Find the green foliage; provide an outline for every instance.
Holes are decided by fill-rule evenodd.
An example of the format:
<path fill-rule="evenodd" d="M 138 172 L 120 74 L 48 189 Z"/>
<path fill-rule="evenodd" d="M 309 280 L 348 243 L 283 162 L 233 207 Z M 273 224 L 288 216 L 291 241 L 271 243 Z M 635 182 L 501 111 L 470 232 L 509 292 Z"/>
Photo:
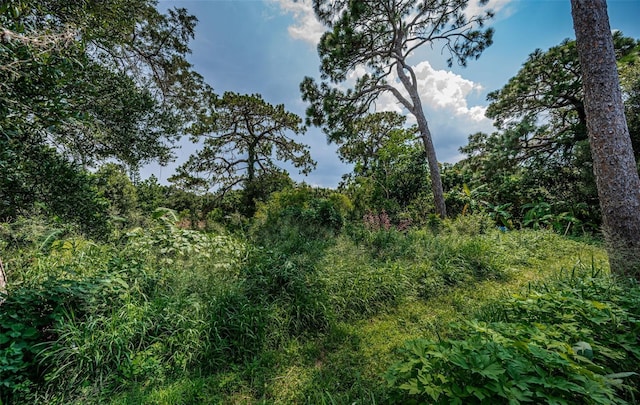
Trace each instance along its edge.
<path fill-rule="evenodd" d="M 8 221 L 15 222 L 21 216 L 41 216 L 47 218 L 57 218 L 70 224 L 75 223 L 85 234 L 99 238 L 105 238 L 109 232 L 107 208 L 107 201 L 98 194 L 94 177 L 78 166 L 67 161 L 56 153 L 52 148 L 45 146 L 20 145 L 16 142 L 0 137 L 0 167 L 4 173 L 0 181 L 0 217 Z"/>
<path fill-rule="evenodd" d="M 497 243 L 496 232 L 492 227 L 471 235 L 475 226 L 461 224 L 456 220 L 453 225 L 447 225 L 437 236 L 428 231 L 420 230 L 399 231 L 395 229 L 372 229 L 353 227 L 349 230 L 349 240 L 340 242 L 341 252 L 332 257 L 334 262 L 327 266 L 322 276 L 338 318 L 355 319 L 391 310 L 407 300 L 417 299 L 426 300 L 439 296 L 452 288 L 471 285 L 488 280 L 504 280 L 509 277 L 508 262 L 502 256 Z M 465 229 L 460 234 L 456 228 Z M 467 215 L 466 220 L 476 217 Z"/>
<path fill-rule="evenodd" d="M 155 217 L 156 225 L 147 230 L 138 229 L 130 234 L 120 247 L 103 247 L 77 239 L 59 239 L 52 235 L 39 245 L 41 249 L 22 263 L 13 261 L 9 264 L 22 270 L 10 273 L 9 287 L 0 320 L 0 350 L 2 361 L 3 400 L 30 401 L 37 395 L 47 398 L 52 394 L 60 399 L 91 394 L 98 389 L 117 389 L 141 381 L 163 381 L 174 373 L 191 371 L 196 365 L 201 370 L 212 370 L 255 355 L 261 346 L 265 310 L 250 303 L 239 282 L 240 266 L 247 256 L 243 243 L 224 235 L 208 235 L 176 227 L 176 213 L 161 209 Z"/>
<path fill-rule="evenodd" d="M 215 114 L 202 120 L 195 125 L 196 135 L 193 140 L 203 143 L 202 149 L 189 157 L 188 161 L 177 169 L 177 174 L 169 179 L 187 188 L 206 190 L 217 188 L 224 193 L 240 185 L 244 186 L 245 199 L 242 213 L 251 217 L 255 210 L 255 200 L 265 194 L 259 190 L 263 186 L 260 181 L 270 177 L 275 179 L 283 173 L 276 165 L 276 161 L 287 162 L 300 169 L 300 173 L 307 174 L 315 167 L 315 163 L 311 158 L 307 146 L 295 141 L 287 134 L 300 135 L 306 131 L 299 116 L 285 110 L 282 104 L 274 106 L 264 101 L 260 95 L 241 95 L 227 91 L 215 106 Z"/>
<path fill-rule="evenodd" d="M 443 218 L 447 216 L 438 164 L 431 136 L 421 103 L 415 71 L 408 61 L 416 49 L 442 43 L 442 50 L 450 56 L 447 62 L 451 66 L 454 61 L 464 66 L 469 58 L 477 58 L 492 43 L 493 29 L 483 26 L 494 14 L 490 11 L 467 15 L 464 11 L 468 4 L 467 0 L 437 2 L 428 5 L 418 2 L 402 4 L 387 0 L 375 2 L 331 1 L 314 1 L 314 11 L 317 18 L 330 29 L 323 34 L 318 45 L 322 83 L 317 84 L 313 78 L 305 77 L 300 85 L 303 100 L 310 104 L 306 111 L 307 123 L 323 128 L 330 142 L 342 142 L 346 139 L 357 138 L 358 126 L 373 108 L 377 99 L 386 93 L 394 97 L 400 105 L 416 118 L 428 165 L 436 213 Z M 355 84 L 350 88 L 345 88 L 342 83 L 355 76 Z"/>
<path fill-rule="evenodd" d="M 545 262 L 585 247 L 546 231 L 499 232 L 487 215 L 468 214 L 453 220 L 437 221 L 437 232 L 417 228 L 399 229 L 380 213 L 365 224 L 344 223 L 353 207 L 347 197 L 329 190 L 302 188 L 277 192 L 260 207 L 247 242 L 220 231 L 206 233 L 187 228 L 176 211 L 160 208 L 140 226 L 107 244 L 83 239 L 63 226 L 52 227 L 34 219 L 2 226 L 2 231 L 21 241 L 11 244 L 2 259 L 8 270 L 8 293 L 0 315 L 0 375 L 3 403 L 175 403 L 188 401 L 200 403 L 272 402 L 295 403 L 389 403 L 395 391 L 384 384 L 380 373 L 393 362 L 393 349 L 409 337 L 420 336 L 439 325 L 439 332 L 460 341 L 466 332 L 450 330 L 439 316 L 445 306 L 447 313 L 472 314 L 480 306 L 482 322 L 508 324 L 499 302 L 485 308 L 466 295 L 499 289 L 528 266 L 526 278 L 536 277 Z M 595 318 L 609 313 L 623 325 L 591 338 L 581 332 L 569 338 L 570 349 L 586 358 L 590 344 L 595 365 L 612 369 L 603 374 L 630 386 L 636 376 L 616 373 L 620 371 L 636 372 L 633 358 L 620 355 L 636 348 L 625 315 L 613 306 L 593 312 L 587 304 L 581 312 Z M 620 295 L 612 283 L 600 289 L 622 307 L 639 309 L 637 297 Z M 557 312 L 553 325 L 559 325 L 570 316 L 553 309 L 567 301 L 569 310 L 577 313 L 578 301 L 558 299 L 546 312 Z M 536 310 L 528 307 L 507 316 L 535 323 Z M 575 291 L 585 291 L 585 301 L 605 302 L 578 283 L 573 283 Z M 595 330 L 594 326 L 575 314 L 573 321 Z M 546 328 L 543 332 L 555 338 L 561 333 Z M 511 332 L 499 330 L 503 337 L 511 339 Z M 605 342 L 619 336 L 616 345 Z M 536 300 L 531 307 L 545 307 Z"/>
<path fill-rule="evenodd" d="M 468 145 L 460 149 L 468 157 L 455 165 L 457 181 L 467 183 L 472 190 L 481 187 L 485 188 L 483 199 L 490 206 L 507 206 L 506 212 L 514 224 L 535 227 L 550 227 L 563 234 L 579 235 L 597 232 L 601 219 L 590 149 L 588 142 L 581 73 L 575 41 L 567 40 L 545 51 L 537 50 L 531 54 L 521 69 L 503 88 L 487 95 L 490 103 L 486 115 L 494 119 L 498 130 L 490 135 L 482 133 L 470 135 Z M 636 64 L 638 41 L 615 32 L 614 43 L 622 82 L 625 88 L 625 102 L 632 143 L 637 154 L 640 149 L 640 132 L 633 129 L 636 125 L 637 76 Z"/>
<path fill-rule="evenodd" d="M 9 290 L 2 305 L 3 310 L 0 314 L 0 350 L 2 354 L 0 378 L 4 388 L 2 398 L 6 400 L 29 392 L 29 388 L 44 381 L 43 374 L 36 356 L 40 351 L 39 344 L 56 338 L 57 332 L 55 327 L 64 317 L 65 308 L 76 308 L 81 314 L 90 311 L 92 306 L 100 302 L 100 296 L 109 295 L 118 291 L 120 285 L 112 280 L 89 278 L 80 281 L 65 279 L 48 278 L 40 283 L 32 285 L 25 285 Z"/>
<path fill-rule="evenodd" d="M 335 263 L 320 276 L 323 282 L 323 286 L 328 296 L 328 302 L 337 319 L 348 321 L 352 321 L 365 318 L 389 311 L 396 307 L 411 294 L 413 281 L 409 278 L 413 275 L 398 264 L 377 265 L 373 266 L 364 260 L 357 261 L 353 258 L 347 257 Z"/>
<path fill-rule="evenodd" d="M 178 217 L 175 211 L 164 208 L 157 208 L 152 217 L 155 221 L 155 225 L 146 229 L 140 228 L 133 229 L 127 234 L 128 242 L 127 248 L 134 252 L 142 257 L 146 257 L 150 260 L 156 260 L 160 263 L 172 265 L 177 261 L 189 259 L 195 256 L 202 260 L 206 260 L 217 269 L 228 271 L 237 270 L 237 266 L 245 256 L 245 246 L 231 237 L 220 235 L 207 234 L 197 231 L 177 227 Z"/>
<path fill-rule="evenodd" d="M 331 316 L 330 311 L 326 304 L 324 289 L 315 265 L 309 257 L 293 255 L 289 256 L 280 251 L 259 249 L 253 252 L 244 270 L 246 293 L 252 304 L 257 308 L 265 308 L 269 314 L 269 334 L 267 343 L 275 347 L 291 337 L 321 332 L 327 330 Z"/>
<path fill-rule="evenodd" d="M 178 8 L 161 15 L 153 0 L 82 2 L 19 0 L 0 5 L 0 25 L 4 31 L 0 43 L 0 168 L 3 174 L 0 184 L 0 217 L 12 220 L 31 211 L 36 204 L 41 204 L 50 216 L 58 216 L 81 224 L 88 235 L 104 238 L 109 233 L 106 228 L 105 201 L 95 194 L 95 184 L 84 168 L 115 160 L 135 172 L 142 164 L 155 160 L 165 163 L 172 158 L 172 148 L 178 137 L 190 132 L 191 121 L 206 108 L 208 99 L 215 98 L 211 90 L 185 59 L 195 26 L 195 18 Z"/>
<path fill-rule="evenodd" d="M 418 340 L 408 342 L 400 352 L 402 360 L 390 368 L 386 376 L 388 383 L 403 401 L 445 403 L 513 403 L 530 402 L 607 404 L 612 403 L 625 403 L 631 396 L 638 379 L 640 352 L 637 345 L 637 338 L 640 327 L 637 302 L 639 290 L 637 286 L 626 287 L 595 274 L 593 278 L 567 277 L 558 283 L 538 291 L 530 290 L 527 294 L 510 298 L 482 310 L 482 317 L 490 322 L 472 321 L 452 326 L 456 338 L 438 341 Z"/>
<path fill-rule="evenodd" d="M 585 229 L 596 229 L 595 224 L 591 224 L 585 223 L 575 217 L 586 210 L 586 204 L 578 204 L 570 209 L 570 211 L 560 212 L 548 203 L 544 202 L 523 204 L 522 208 L 525 212 L 523 219 L 523 225 L 534 229 L 549 228 L 559 233 L 567 235 L 572 228 L 585 230 Z"/>
<path fill-rule="evenodd" d="M 392 223 L 409 222 L 420 225 L 425 213 L 433 209 L 433 204 L 429 198 L 430 192 L 429 171 L 423 148 L 417 141 L 415 128 L 403 129 L 404 117 L 388 113 L 379 113 L 366 116 L 355 123 L 354 135 L 335 142 L 342 143 L 339 152 L 344 160 L 355 163 L 354 171 L 351 175 L 345 176 L 341 186 L 355 203 L 354 215 L 361 218 L 369 212 L 387 212 Z"/>
<path fill-rule="evenodd" d="M 396 4 L 385 2 L 374 3 L 340 2 L 336 4 L 321 0 L 313 5 L 316 16 L 330 28 L 321 39 L 318 48 L 324 82 L 319 86 L 310 78 L 306 78 L 301 85 L 302 97 L 311 104 L 307 111 L 308 122 L 318 126 L 323 126 L 330 139 L 353 133 L 352 125 L 354 120 L 367 113 L 370 106 L 380 94 L 391 90 L 384 80 L 388 74 L 388 67 L 401 62 L 406 70 L 411 69 L 403 63 L 412 50 L 421 46 L 450 41 L 455 42 L 456 46 L 444 46 L 451 56 L 450 65 L 454 60 L 464 66 L 468 58 L 477 58 L 492 41 L 492 29 L 483 29 L 483 23 L 491 17 L 491 13 L 467 18 L 461 14 L 467 2 L 445 2 L 431 8 L 423 8 L 417 3 L 400 7 Z M 350 73 L 358 67 L 367 67 L 367 74 L 359 78 L 354 88 L 343 91 L 333 84 L 345 81 Z M 398 35 L 396 21 L 402 21 L 407 34 Z M 418 106 L 408 105 L 406 100 L 400 100 L 413 114 Z M 404 86 L 415 87 L 418 83 L 411 83 Z M 435 33 L 446 32 L 441 36 Z M 431 35 L 421 35 L 425 32 Z"/>
<path fill-rule="evenodd" d="M 251 232 L 258 242 L 266 246 L 270 243 L 277 243 L 284 252 L 304 251 L 307 244 L 321 243 L 331 236 L 339 232 L 345 224 L 346 217 L 352 208 L 350 200 L 344 195 L 333 192 L 327 192 L 324 196 L 322 190 L 316 190 L 306 187 L 301 187 L 296 189 L 273 193 L 267 203 L 259 205 Z"/>

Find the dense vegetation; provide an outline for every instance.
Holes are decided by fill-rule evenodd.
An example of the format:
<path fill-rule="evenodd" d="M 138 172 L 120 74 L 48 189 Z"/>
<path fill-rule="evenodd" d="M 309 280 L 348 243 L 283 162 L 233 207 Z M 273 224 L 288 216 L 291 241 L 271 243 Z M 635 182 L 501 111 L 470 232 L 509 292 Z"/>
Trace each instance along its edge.
<path fill-rule="evenodd" d="M 174 211 L 158 208 L 145 228 L 133 228 L 107 244 L 90 241 L 70 229 L 32 219 L 3 227 L 9 288 L 0 318 L 0 330 L 3 400 L 12 403 L 362 403 L 428 401 L 527 402 L 550 398 L 562 402 L 612 403 L 632 400 L 639 378 L 640 288 L 607 275 L 604 252 L 597 245 L 571 241 L 548 231 L 500 231 L 487 216 L 464 216 L 454 221 L 432 222 L 431 227 L 400 231 L 381 218 L 344 223 L 350 202 L 342 195 L 301 189 L 274 194 L 267 204 L 261 205 L 248 234 L 231 233 L 221 228 L 208 232 L 184 229 Z"/>
<path fill-rule="evenodd" d="M 602 223 L 588 149 L 578 57 L 572 40 L 532 55 L 506 87 L 490 94 L 489 116 L 496 119 L 496 133 L 471 135 L 461 163 L 441 166 L 442 196 L 432 188 L 433 157 L 427 158 L 425 126 L 407 127 L 404 116 L 352 107 L 353 95 L 307 81 L 304 91 L 316 120 L 339 145 L 339 157 L 355 166 L 335 191 L 295 183 L 279 165 L 283 160 L 306 173 L 315 166 L 307 147 L 290 136 L 305 134 L 301 118 L 257 95 L 215 94 L 185 59 L 196 22 L 183 8 L 160 14 L 152 0 L 81 2 L 19 0 L 0 7 L 0 232 L 0 404 L 372 403 L 585 403 L 589 404 L 638 403 L 640 381 L 640 287 L 635 277 L 622 277 L 609 267 L 600 230 Z M 632 141 L 639 144 L 639 42 L 616 32 L 614 37 Z M 336 22 L 335 38 L 326 34 L 321 49 L 328 69 L 340 80 L 347 60 L 370 47 L 336 50 L 338 39 L 354 40 L 349 23 L 366 21 L 379 10 L 348 1 L 351 13 Z M 140 164 L 171 159 L 172 145 L 185 135 L 201 147 L 178 171 L 169 185 L 137 176 Z M 466 21 L 456 19 L 457 29 L 475 35 L 476 41 L 451 51 L 462 61 L 477 55 L 491 42 L 491 30 L 468 31 Z M 381 76 L 366 78 L 355 87 L 372 96 L 387 67 L 376 66 Z M 374 99 L 356 99 L 362 108 Z M 466 2 L 455 1 L 458 15 Z"/>

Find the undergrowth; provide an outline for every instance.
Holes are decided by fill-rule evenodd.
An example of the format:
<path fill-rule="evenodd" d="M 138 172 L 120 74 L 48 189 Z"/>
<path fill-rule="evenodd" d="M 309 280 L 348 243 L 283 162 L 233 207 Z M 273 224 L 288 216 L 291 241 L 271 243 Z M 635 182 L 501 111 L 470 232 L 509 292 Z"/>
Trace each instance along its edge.
<path fill-rule="evenodd" d="M 388 385 L 393 389 L 395 401 L 406 403 L 504 403 L 515 404 L 523 402 L 568 404 L 577 403 L 594 404 L 635 403 L 640 382 L 640 310 L 640 286 L 616 281 L 597 270 L 587 274 L 576 274 L 575 270 L 528 287 L 524 292 L 486 305 L 478 311 L 474 319 L 450 325 L 449 339 L 432 340 L 420 339 L 408 341 L 399 352 L 402 360 L 393 365 L 386 374 Z"/>
<path fill-rule="evenodd" d="M 478 378 L 473 367 L 466 369 L 438 358 L 438 351 L 485 359 L 493 364 L 508 360 L 532 369 L 521 375 L 526 381 L 537 369 L 576 385 L 575 374 L 592 381 L 604 398 L 629 400 L 635 375 L 619 373 L 635 371 L 638 302 L 637 291 L 600 275 L 561 275 L 556 269 L 581 257 L 594 257 L 593 268 L 600 268 L 602 250 L 543 231 L 502 232 L 487 224 L 486 218 L 465 217 L 424 229 L 372 229 L 362 224 L 346 224 L 344 202 L 339 195 L 315 196 L 308 191 L 280 193 L 261 208 L 245 240 L 222 233 L 207 233 L 179 228 L 174 212 L 160 209 L 153 215 L 154 225 L 128 231 L 114 243 L 97 243 L 69 233 L 43 233 L 30 244 L 16 245 L 3 260 L 7 264 L 9 287 L 0 314 L 0 399 L 6 403 L 379 403 L 432 400 L 499 398 L 489 383 L 520 387 L 495 365 Z M 538 400 L 546 395 L 566 400 L 577 398 L 540 381 L 513 398 Z M 436 367 L 444 378 L 414 387 L 414 377 Z M 488 381 L 479 390 L 461 393 L 450 387 L 472 381 Z M 580 355 L 573 349 L 579 341 L 592 347 L 593 359 Z M 526 288 L 520 296 L 497 299 L 501 290 Z"/>

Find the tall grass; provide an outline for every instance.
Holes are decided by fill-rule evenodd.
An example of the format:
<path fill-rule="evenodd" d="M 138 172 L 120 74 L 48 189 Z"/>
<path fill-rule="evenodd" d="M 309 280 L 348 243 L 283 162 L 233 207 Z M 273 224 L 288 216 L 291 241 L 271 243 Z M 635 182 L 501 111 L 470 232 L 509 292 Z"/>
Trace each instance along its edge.
<path fill-rule="evenodd" d="M 1 398 L 18 403 L 318 403 L 385 403 L 391 393 L 376 370 L 385 369 L 386 363 L 371 365 L 381 359 L 388 361 L 409 332 L 426 331 L 424 313 L 441 299 L 453 309 L 472 305 L 466 294 L 488 283 L 497 285 L 524 277 L 548 277 L 542 266 L 563 255 L 569 256 L 586 247 L 543 231 L 502 232 L 488 225 L 485 218 L 464 217 L 429 229 L 369 229 L 360 223 L 345 226 L 339 198 L 283 194 L 262 208 L 246 240 L 219 233 L 205 233 L 179 228 L 171 211 L 159 210 L 151 227 L 131 230 L 113 244 L 100 244 L 64 234 L 13 251 L 10 263 L 10 289 L 0 317 L 0 375 L 6 387 Z"/>

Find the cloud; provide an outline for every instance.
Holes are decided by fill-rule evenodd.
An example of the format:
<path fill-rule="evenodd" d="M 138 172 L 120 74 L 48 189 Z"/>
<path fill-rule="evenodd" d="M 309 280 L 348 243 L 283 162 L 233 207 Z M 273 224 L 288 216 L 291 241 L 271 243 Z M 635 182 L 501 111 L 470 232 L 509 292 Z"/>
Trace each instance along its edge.
<path fill-rule="evenodd" d="M 485 117 L 486 106 L 469 106 L 467 99 L 476 92 L 483 92 L 481 84 L 476 83 L 450 71 L 434 69 L 428 61 L 422 61 L 413 67 L 418 83 L 418 91 L 420 95 L 424 112 L 431 130 L 438 155 L 440 161 L 455 162 L 461 158 L 458 147 L 467 143 L 468 135 L 481 131 L 490 133 L 493 129 L 493 121 Z M 406 113 L 405 109 L 391 93 L 384 93 L 377 100 L 375 106 L 377 111 L 392 111 L 400 113 Z M 394 77 L 389 79 L 406 97 L 406 93 L 398 79 Z M 414 116 L 408 116 L 408 124 L 416 123 Z"/>
<path fill-rule="evenodd" d="M 468 17 L 480 15 L 488 10 L 492 10 L 496 14 L 497 14 L 504 9 L 508 15 L 510 12 L 505 8 L 514 0 L 489 0 L 485 6 L 480 5 L 480 1 L 476 0 L 470 0 L 464 14 Z"/>
<path fill-rule="evenodd" d="M 277 4 L 281 10 L 292 15 L 295 23 L 288 27 L 289 34 L 292 38 L 304 41 L 315 46 L 319 41 L 322 35 L 327 30 L 324 26 L 315 16 L 312 5 L 311 0 L 269 0 L 273 3 Z"/>
<path fill-rule="evenodd" d="M 424 103 L 436 109 L 443 110 L 447 110 L 458 116 L 468 116 L 474 120 L 480 120 L 484 118 L 484 111 L 477 107 L 469 108 L 467 104 L 467 97 L 474 91 L 481 92 L 482 86 L 450 71 L 444 70 L 435 70 L 428 61 L 422 61 L 415 66 L 414 69 L 418 83 L 418 91 Z"/>
<path fill-rule="evenodd" d="M 304 41 L 315 46 L 319 41 L 326 28 L 315 16 L 311 0 L 268 0 L 272 3 L 276 4 L 283 12 L 291 14 L 294 20 L 294 24 L 288 27 L 289 34 L 292 38 Z M 506 8 L 513 0 L 489 0 L 486 6 L 481 6 L 479 0 L 470 0 L 468 5 L 464 13 L 469 17 L 481 14 L 487 10 L 491 10 L 496 14 Z M 507 9 L 505 14 L 511 14 Z"/>
<path fill-rule="evenodd" d="M 481 106 L 468 106 L 467 98 L 475 92 L 479 93 L 483 91 L 483 86 L 450 71 L 434 69 L 428 61 L 422 61 L 413 67 L 416 77 L 420 96 L 424 107 L 439 113 L 445 113 L 449 116 L 464 117 L 470 121 L 481 122 L 487 120 L 484 114 L 486 108 Z M 377 109 L 387 111 L 400 111 L 401 107 L 395 97 L 389 93 L 384 95 L 378 99 Z M 394 77 L 389 80 L 408 98 L 398 79 Z"/>

